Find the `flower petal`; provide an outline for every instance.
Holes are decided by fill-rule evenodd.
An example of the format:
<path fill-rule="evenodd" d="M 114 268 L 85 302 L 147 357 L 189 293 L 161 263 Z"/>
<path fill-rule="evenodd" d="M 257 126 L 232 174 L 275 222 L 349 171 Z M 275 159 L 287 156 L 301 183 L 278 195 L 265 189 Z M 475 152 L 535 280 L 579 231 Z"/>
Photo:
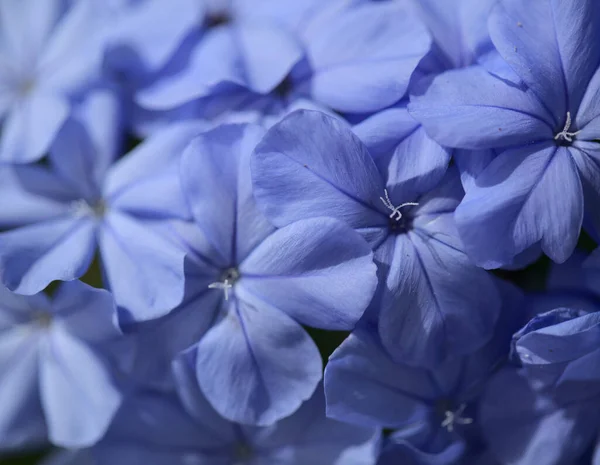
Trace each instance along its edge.
<path fill-rule="evenodd" d="M 406 8 L 394 2 L 368 3 L 347 8 L 331 18 L 326 28 L 314 29 L 307 42 L 307 55 L 314 73 L 310 85 L 312 98 L 343 112 L 362 113 L 375 111 L 395 103 L 405 94 L 412 74 L 419 62 L 430 49 L 431 39 L 424 25 Z"/>
<path fill-rule="evenodd" d="M 553 139 L 555 126 L 551 117 L 530 90 L 524 90 L 489 74 L 480 66 L 473 66 L 468 68 L 450 71 L 434 78 L 429 87 L 418 86 L 411 95 L 411 101 L 408 108 L 412 116 L 422 124 L 429 135 L 440 144 L 451 147 L 475 149 L 497 148 Z"/>
<path fill-rule="evenodd" d="M 474 266 L 463 250 L 450 213 L 438 217 L 430 221 L 426 229 L 417 229 L 406 236 L 400 236 L 396 238 L 387 281 L 387 292 L 384 296 L 379 324 L 379 330 L 384 345 L 396 359 L 412 365 L 435 367 L 448 357 L 467 354 L 483 346 L 492 335 L 495 323 L 499 315 L 500 303 L 495 287 L 486 272 Z"/>
<path fill-rule="evenodd" d="M 564 262 L 571 254 L 577 242 L 583 218 L 583 197 L 581 181 L 568 149 L 549 144 L 528 146 L 521 149 L 508 150 L 495 158 L 476 180 L 477 187 L 471 188 L 456 211 L 457 224 L 466 249 L 470 257 L 480 266 L 492 268 L 510 263 L 516 255 L 539 241 L 545 253 L 556 262 Z"/>
<path fill-rule="evenodd" d="M 33 165 L 14 165 L 0 167 L 0 198 L 2 198 L 2 207 L 0 211 L 0 227 L 4 228 L 15 227 L 55 218 L 69 213 L 72 207 L 71 202 L 77 198 L 76 193 L 71 190 L 70 186 L 66 186 L 63 180 L 45 168 Z"/>
<path fill-rule="evenodd" d="M 96 225 L 92 219 L 85 217 L 68 217 L 26 226 L 0 234 L 0 275 L 4 285 L 15 292 L 29 295 L 38 293 L 54 280 L 70 281 L 83 275 L 91 263 L 96 246 Z"/>
<path fill-rule="evenodd" d="M 48 341 L 48 345 L 42 352 L 40 380 L 42 401 L 47 420 L 50 440 L 56 445 L 74 448 L 93 445 L 104 435 L 122 401 L 122 396 L 109 371 L 95 350 L 65 331 L 55 330 Z"/>
<path fill-rule="evenodd" d="M 342 223 L 327 217 L 298 221 L 278 230 L 262 242 L 239 267 L 242 277 L 236 289 L 236 294 L 243 299 L 256 301 L 256 306 L 269 305 L 284 312 L 302 324 L 330 330 L 350 330 L 356 324 L 371 300 L 377 285 L 376 269 L 370 248 L 360 235 Z"/>
<path fill-rule="evenodd" d="M 296 111 L 269 130 L 253 154 L 252 169 L 255 196 L 258 206 L 276 226 L 284 226 L 300 219 L 322 216 L 327 216 L 342 220 L 354 228 L 369 230 L 387 225 L 387 215 L 380 199 L 384 192 L 383 181 L 369 153 L 361 142 L 343 122 L 322 113 L 313 111 Z M 369 242 L 375 243 L 382 240 L 383 231 L 370 232 Z M 304 134 L 312 134 L 309 139 Z"/>
<path fill-rule="evenodd" d="M 75 2 L 62 18 L 48 42 L 38 65 L 38 72 L 41 77 L 40 83 L 44 88 L 67 94 L 72 94 L 80 90 L 86 85 L 99 78 L 101 70 L 104 44 L 97 32 L 99 27 L 102 16 L 101 10 L 104 6 L 97 2 Z"/>
<path fill-rule="evenodd" d="M 217 411 L 227 419 L 240 423 L 264 426 L 269 425 L 293 413 L 312 395 L 321 378 L 322 364 L 317 347 L 304 330 L 288 316 L 269 307 L 254 308 L 237 299 L 231 302 L 229 313 L 202 338 L 197 347 L 197 357 L 196 372 L 200 388 Z M 268 325 L 269 331 L 263 331 Z"/>
<path fill-rule="evenodd" d="M 600 7 L 596 2 L 588 0 L 576 3 L 557 0 L 546 0 L 526 4 L 518 0 L 505 0 L 498 3 L 489 18 L 490 35 L 498 51 L 519 76 L 552 111 L 556 123 L 563 121 L 568 110 L 575 115 L 590 79 L 598 67 L 598 56 L 600 52 L 600 32 L 596 26 L 600 21 Z"/>
<path fill-rule="evenodd" d="M 187 148 L 182 158 L 181 175 L 183 189 L 197 225 L 218 249 L 224 263 L 230 264 L 243 261 L 249 252 L 274 230 L 257 208 L 253 196 L 250 175 L 250 155 L 264 134 L 264 129 L 254 125 L 223 125 L 196 138 Z"/>
<path fill-rule="evenodd" d="M 122 335 L 117 323 L 117 313 L 115 304 L 111 293 L 103 289 L 97 289 L 77 280 L 62 284 L 53 296 L 52 307 L 52 313 L 61 321 L 61 326 L 80 339 L 92 343 L 98 343 L 117 338 Z"/>
<path fill-rule="evenodd" d="M 238 44 L 240 56 L 244 69 L 245 86 L 256 93 L 265 94 L 273 90 L 286 76 L 303 55 L 301 45 L 297 42 L 292 34 L 287 33 L 285 29 L 277 27 L 273 24 L 245 24 L 241 23 L 235 28 L 234 33 Z"/>
<path fill-rule="evenodd" d="M 408 136 L 419 127 L 419 123 L 411 116 L 405 106 L 399 106 L 383 110 L 370 116 L 354 126 L 353 131 L 362 140 L 377 163 L 382 155 L 386 155 L 393 152 L 400 142 Z M 381 170 L 381 165 L 377 165 Z"/>
<path fill-rule="evenodd" d="M 523 375 L 513 370 L 506 369 L 497 374 L 488 386 L 482 402 L 480 418 L 483 434 L 495 457 L 503 462 L 518 465 L 526 465 L 539 460 L 543 463 L 553 464 L 568 463 L 574 457 L 579 457 L 589 446 L 596 433 L 597 418 L 599 413 L 597 402 L 576 403 L 562 407 L 553 403 L 550 399 L 536 395 Z M 569 437 L 569 441 L 562 441 L 563 437 Z"/>
<path fill-rule="evenodd" d="M 155 71 L 162 67 L 174 53 L 183 41 L 186 35 L 198 25 L 201 20 L 201 13 L 202 7 L 196 0 L 175 0 L 166 7 L 165 3 L 160 0 L 151 0 L 126 7 L 127 11 L 120 17 L 120 21 L 109 32 L 111 43 L 118 47 L 125 47 L 134 51 L 141 59 L 146 70 Z M 164 20 L 166 14 L 169 18 L 168 22 Z"/>
<path fill-rule="evenodd" d="M 0 42 L 3 46 L 4 52 L 18 68 L 31 67 L 31 61 L 40 54 L 47 42 L 61 14 L 63 6 L 61 0 L 50 0 L 41 4 L 33 0 L 6 0 L 0 6 Z"/>
<path fill-rule="evenodd" d="M 189 211 L 181 191 L 179 180 L 178 163 L 182 153 L 187 145 L 200 131 L 196 122 L 174 124 L 150 137 L 110 168 L 103 189 L 104 198 L 109 205 L 142 217 L 159 218 L 169 218 L 176 217 L 189 220 Z"/>
<path fill-rule="evenodd" d="M 47 441 L 46 423 L 39 397 L 39 388 L 38 381 L 39 347 L 41 334 L 32 326 L 25 327 L 21 324 L 0 331 L 0 397 L 7 399 L 11 399 L 2 410 L 0 417 L 0 433 L 2 437 L 2 449 L 30 447 L 34 445 L 45 445 Z"/>
<path fill-rule="evenodd" d="M 56 137 L 59 130 L 68 117 L 69 107 L 67 101 L 61 97 L 41 92 L 34 92 L 24 100 L 14 107 L 3 124 L 3 130 L 0 140 L 0 162 L 11 163 L 28 163 L 40 159 L 48 150 L 52 142 Z"/>
<path fill-rule="evenodd" d="M 430 412 L 429 401 L 435 399 L 437 395 L 436 389 L 426 371 L 394 363 L 381 345 L 377 343 L 373 336 L 362 332 L 353 332 L 332 355 L 325 371 L 325 388 L 327 400 L 327 415 L 332 418 L 364 426 L 397 428 L 413 426 L 420 423 L 427 423 Z"/>
<path fill-rule="evenodd" d="M 184 293 L 184 252 L 152 229 L 151 224 L 139 221 L 117 212 L 109 212 L 100 231 L 100 248 L 103 266 L 106 273 L 108 285 L 115 297 L 116 303 L 127 311 L 127 318 L 136 321 L 145 321 L 163 316 L 181 303 Z"/>

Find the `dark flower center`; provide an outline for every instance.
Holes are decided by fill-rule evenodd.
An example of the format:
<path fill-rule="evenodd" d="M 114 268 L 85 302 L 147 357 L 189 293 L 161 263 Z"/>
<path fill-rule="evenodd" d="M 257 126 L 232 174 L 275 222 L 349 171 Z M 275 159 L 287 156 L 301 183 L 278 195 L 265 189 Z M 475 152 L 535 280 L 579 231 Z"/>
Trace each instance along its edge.
<path fill-rule="evenodd" d="M 404 234 L 412 230 L 413 224 L 413 218 L 407 215 L 404 215 L 398 220 L 391 218 L 389 220 L 389 231 L 393 234 Z"/>
<path fill-rule="evenodd" d="M 236 463 L 249 461 L 253 456 L 254 452 L 249 444 L 242 442 L 237 445 L 235 452 L 235 459 Z"/>
<path fill-rule="evenodd" d="M 45 311 L 39 311 L 34 314 L 33 319 L 34 323 L 38 326 L 42 328 L 46 328 L 50 327 L 53 321 L 53 318 L 51 314 Z"/>
<path fill-rule="evenodd" d="M 232 267 L 224 271 L 221 276 L 221 281 L 226 281 L 226 280 L 232 284 L 236 284 L 234 283 L 239 279 L 240 275 L 240 274 L 237 268 Z"/>
<path fill-rule="evenodd" d="M 220 276 L 220 280 L 212 283 L 208 285 L 209 289 L 218 289 L 223 291 L 224 293 L 225 300 L 228 300 L 232 290 L 235 284 L 240 277 L 240 273 L 237 269 L 232 267 L 225 270 Z"/>
<path fill-rule="evenodd" d="M 206 16 L 204 24 L 206 28 L 214 28 L 226 24 L 230 23 L 232 19 L 228 13 L 224 11 L 218 11 L 220 12 L 215 12 Z"/>

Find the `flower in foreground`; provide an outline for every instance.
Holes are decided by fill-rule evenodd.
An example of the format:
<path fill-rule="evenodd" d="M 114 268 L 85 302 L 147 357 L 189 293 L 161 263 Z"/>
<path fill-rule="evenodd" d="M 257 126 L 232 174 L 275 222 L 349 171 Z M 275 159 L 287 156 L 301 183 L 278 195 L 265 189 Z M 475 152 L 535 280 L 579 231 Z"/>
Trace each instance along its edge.
<path fill-rule="evenodd" d="M 433 139 L 446 146 L 469 149 L 495 149 L 499 152 L 477 176 L 456 213 L 458 227 L 468 253 L 478 265 L 488 268 L 500 267 L 510 262 L 516 255 L 539 243 L 543 251 L 556 262 L 563 262 L 572 254 L 578 239 L 584 215 L 584 201 L 591 219 L 598 221 L 597 204 L 600 197 L 600 145 L 595 141 L 600 137 L 598 94 L 600 83 L 600 6 L 596 1 L 543 0 L 532 2 L 502 0 L 494 7 L 488 22 L 491 38 L 497 50 L 520 79 L 519 83 L 497 77 L 478 66 L 448 72 L 436 77 L 431 84 L 414 90 L 409 109 Z"/>
<path fill-rule="evenodd" d="M 0 386 L 0 397 L 6 401 L 0 414 L 0 432 L 3 448 L 43 445 L 49 439 L 53 444 L 65 447 L 85 447 L 96 443 L 104 434 L 122 402 L 124 385 L 124 374 L 129 368 L 133 353 L 131 342 L 123 336 L 116 322 L 117 310 L 112 297 L 108 291 L 92 288 L 78 281 L 63 283 L 51 300 L 44 294 L 21 296 L 0 287 L 0 372 L 2 376 Z"/>
<path fill-rule="evenodd" d="M 397 359 L 407 363 L 433 366 L 449 356 L 467 353 L 482 346 L 491 336 L 500 306 L 494 285 L 486 272 L 474 266 L 466 254 L 455 229 L 454 212 L 463 195 L 459 177 L 454 169 L 447 170 L 447 154 L 426 138 L 415 138 L 395 151 L 375 158 L 345 123 L 319 112 L 298 110 L 270 129 L 253 154 L 252 165 L 254 191 L 258 206 L 274 224 L 280 227 L 316 216 L 326 216 L 343 221 L 362 234 L 372 247 L 380 274 L 379 290 L 371 308 L 380 313 L 379 330 L 384 344 Z"/>
<path fill-rule="evenodd" d="M 200 388 L 214 408 L 226 418 L 240 423 L 267 425 L 293 413 L 314 391 L 322 375 L 322 362 L 317 347 L 301 325 L 331 330 L 351 330 L 369 304 L 377 284 L 376 271 L 371 250 L 361 236 L 341 222 L 328 218 L 315 218 L 296 222 L 279 229 L 272 226 L 255 206 L 250 171 L 250 155 L 265 133 L 263 128 L 252 125 L 225 125 L 196 137 L 183 153 L 181 168 L 182 187 L 193 216 L 193 223 L 177 222 L 172 229 L 187 248 L 186 278 L 189 292 L 184 304 L 196 306 L 196 314 L 185 324 L 211 327 L 184 355 L 196 368 L 196 375 Z"/>

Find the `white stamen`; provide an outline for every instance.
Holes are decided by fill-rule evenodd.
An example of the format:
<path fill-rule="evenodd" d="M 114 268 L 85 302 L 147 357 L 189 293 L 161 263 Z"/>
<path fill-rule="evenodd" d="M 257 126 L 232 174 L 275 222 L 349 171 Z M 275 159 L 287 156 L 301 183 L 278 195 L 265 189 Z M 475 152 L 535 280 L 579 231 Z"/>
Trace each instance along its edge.
<path fill-rule="evenodd" d="M 445 411 L 445 418 L 441 424 L 442 427 L 446 428 L 449 432 L 453 432 L 455 424 L 463 425 L 467 425 L 473 423 L 473 418 L 463 418 L 462 415 L 466 408 L 466 404 L 462 404 L 455 412 L 449 411 Z"/>
<path fill-rule="evenodd" d="M 209 284 L 208 288 L 213 289 L 220 289 L 224 291 L 225 296 L 225 300 L 227 301 L 229 297 L 229 290 L 233 287 L 229 280 L 227 279 L 226 279 L 222 282 L 216 282 Z"/>
<path fill-rule="evenodd" d="M 106 206 L 102 201 L 98 201 L 95 205 L 90 204 L 90 203 L 83 199 L 77 199 L 79 200 L 72 201 L 70 207 L 74 214 L 78 216 L 92 216 L 98 218 L 100 218 L 104 216 L 106 210 Z"/>
<path fill-rule="evenodd" d="M 399 222 L 402 218 L 402 214 L 400 211 L 401 208 L 408 206 L 418 206 L 418 203 L 410 202 L 404 203 L 396 207 L 392 203 L 389 196 L 387 189 L 384 190 L 385 198 L 381 197 L 380 198 L 383 203 L 385 207 L 392 211 L 392 212 L 389 216 L 390 219 L 394 219 L 394 216 L 396 216 L 395 220 Z"/>
<path fill-rule="evenodd" d="M 580 131 L 572 132 L 568 132 L 572 123 L 570 112 L 567 112 L 567 117 L 565 125 L 562 131 L 556 134 L 554 138 L 556 140 L 563 139 L 567 141 L 568 142 L 573 142 L 573 138 L 581 132 L 581 129 Z"/>

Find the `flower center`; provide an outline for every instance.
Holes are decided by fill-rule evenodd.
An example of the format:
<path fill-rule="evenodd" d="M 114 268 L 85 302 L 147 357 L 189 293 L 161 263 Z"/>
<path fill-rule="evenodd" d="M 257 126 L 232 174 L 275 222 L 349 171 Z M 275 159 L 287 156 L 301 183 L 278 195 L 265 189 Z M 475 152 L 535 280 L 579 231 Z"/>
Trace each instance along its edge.
<path fill-rule="evenodd" d="M 83 199 L 79 199 L 72 202 L 71 207 L 75 215 L 82 216 L 91 216 L 98 219 L 102 218 L 106 214 L 107 206 L 103 200 L 99 200 L 95 202 L 89 202 Z"/>
<path fill-rule="evenodd" d="M 242 442 L 237 445 L 235 452 L 234 463 L 239 464 L 245 463 L 253 457 L 254 453 L 250 445 L 246 443 Z"/>
<path fill-rule="evenodd" d="M 43 328 L 45 329 L 50 327 L 53 321 L 53 318 L 51 314 L 45 311 L 40 311 L 35 313 L 33 317 L 33 321 L 38 327 Z"/>
<path fill-rule="evenodd" d="M 554 139 L 560 143 L 572 143 L 574 137 L 582 131 L 568 132 L 571 127 L 572 121 L 570 112 L 567 112 L 565 125 L 562 131 L 561 131 L 555 135 Z"/>
<path fill-rule="evenodd" d="M 455 428 L 455 425 L 468 425 L 473 423 L 473 418 L 463 417 L 463 414 L 466 408 L 466 404 L 462 404 L 456 409 L 453 408 L 452 403 L 442 399 L 438 404 L 437 411 L 445 417 L 441 423 L 441 427 L 446 428 L 448 432 L 453 432 Z"/>
<path fill-rule="evenodd" d="M 208 289 L 219 289 L 224 292 L 225 300 L 228 300 L 230 291 L 233 287 L 239 278 L 240 274 L 237 268 L 229 268 L 223 272 L 219 281 L 214 282 L 208 285 Z"/>
<path fill-rule="evenodd" d="M 407 202 L 395 207 L 389 197 L 387 189 L 384 189 L 385 197 L 380 197 L 381 201 L 387 209 L 391 211 L 390 217 L 390 230 L 397 233 L 406 232 L 411 228 L 412 223 L 412 219 L 407 217 L 402 214 L 401 209 L 410 206 L 418 206 L 419 204 L 415 202 Z"/>
<path fill-rule="evenodd" d="M 25 79 L 19 83 L 18 86 L 17 90 L 18 94 L 22 97 L 25 97 L 31 93 L 35 86 L 35 82 L 34 79 Z"/>

